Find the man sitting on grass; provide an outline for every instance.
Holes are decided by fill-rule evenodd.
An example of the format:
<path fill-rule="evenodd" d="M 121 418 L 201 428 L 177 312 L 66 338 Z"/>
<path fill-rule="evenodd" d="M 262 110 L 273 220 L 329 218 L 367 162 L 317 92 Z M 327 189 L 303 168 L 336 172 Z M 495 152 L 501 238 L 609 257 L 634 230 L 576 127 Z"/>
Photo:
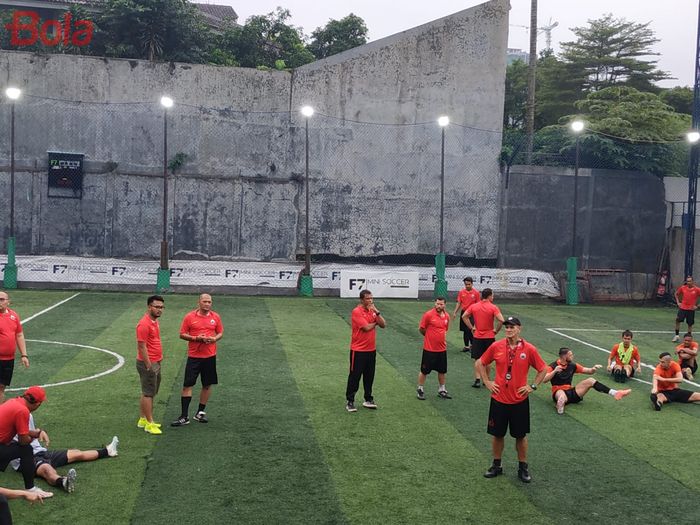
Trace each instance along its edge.
<path fill-rule="evenodd" d="M 650 398 L 654 409 L 660 411 L 663 404 L 671 402 L 689 403 L 694 402 L 700 402 L 700 393 L 690 391 L 681 389 L 679 385 L 683 380 L 683 376 L 680 365 L 672 360 L 670 353 L 664 352 L 659 355 L 659 363 L 654 370 L 652 388 Z"/>
<path fill-rule="evenodd" d="M 694 341 L 691 333 L 686 333 L 683 338 L 683 342 L 675 348 L 678 355 L 678 362 L 685 378 L 692 381 L 696 372 L 698 367 L 696 359 L 698 352 L 698 343 Z"/>

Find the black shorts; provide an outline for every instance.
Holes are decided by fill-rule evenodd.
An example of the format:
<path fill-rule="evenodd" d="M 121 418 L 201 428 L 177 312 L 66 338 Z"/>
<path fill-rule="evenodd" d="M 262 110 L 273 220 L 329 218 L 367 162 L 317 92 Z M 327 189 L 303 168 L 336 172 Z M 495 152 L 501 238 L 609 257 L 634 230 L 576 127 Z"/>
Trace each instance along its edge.
<path fill-rule="evenodd" d="M 566 396 L 566 404 L 573 404 L 581 402 L 583 399 L 579 396 L 574 387 L 566 390 L 559 390 L 564 392 Z M 552 394 L 552 398 L 555 404 L 557 400 L 556 397 L 556 391 Z"/>
<path fill-rule="evenodd" d="M 690 326 L 694 325 L 695 310 L 690 310 L 678 309 L 676 321 L 680 323 L 684 321 Z"/>
<path fill-rule="evenodd" d="M 460 331 L 465 332 L 471 332 L 471 330 L 465 323 L 462 316 L 465 312 L 464 310 L 461 310 L 460 317 Z M 473 325 L 473 318 L 471 315 L 469 318 Z"/>
<path fill-rule="evenodd" d="M 530 431 L 529 399 L 527 398 L 522 402 L 515 404 L 505 404 L 497 401 L 491 397 L 488 423 L 487 426 L 487 432 L 496 437 L 504 437 L 508 428 L 510 429 L 510 435 L 517 439 L 525 437 Z"/>
<path fill-rule="evenodd" d="M 439 373 L 447 373 L 447 352 L 431 352 L 424 349 L 423 351 L 420 370 L 423 374 L 428 375 L 433 370 Z"/>
<path fill-rule="evenodd" d="M 692 373 L 695 374 L 697 371 L 698 367 L 697 360 L 691 365 L 689 360 L 681 360 L 681 361 L 680 365 L 682 369 L 689 368 L 690 368 Z"/>
<path fill-rule="evenodd" d="M 660 394 L 663 394 L 666 398 L 668 402 L 688 403 L 690 398 L 694 392 L 685 390 L 679 388 L 677 389 L 657 392 Z"/>
<path fill-rule="evenodd" d="M 201 382 L 204 387 L 208 386 L 218 384 L 218 379 L 216 365 L 216 356 L 205 358 L 200 358 L 188 357 L 187 360 L 183 387 L 191 387 L 196 384 L 198 376 L 201 376 Z"/>
<path fill-rule="evenodd" d="M 14 365 L 15 362 L 13 358 L 12 360 L 0 360 L 0 385 L 10 386 L 13 375 Z"/>
<path fill-rule="evenodd" d="M 59 468 L 68 464 L 68 450 L 48 450 L 34 455 L 35 466 L 38 470 L 39 466 L 46 463 L 55 468 Z"/>
<path fill-rule="evenodd" d="M 488 348 L 492 344 L 495 342 L 495 338 L 484 339 L 474 338 L 472 343 L 471 354 L 472 359 L 476 360 L 480 358 Z"/>

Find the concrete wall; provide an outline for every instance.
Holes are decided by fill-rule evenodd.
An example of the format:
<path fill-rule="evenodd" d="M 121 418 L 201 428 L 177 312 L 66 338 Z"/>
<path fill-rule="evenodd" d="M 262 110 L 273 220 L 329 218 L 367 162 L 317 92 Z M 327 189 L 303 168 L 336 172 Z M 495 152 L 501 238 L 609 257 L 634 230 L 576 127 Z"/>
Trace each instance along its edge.
<path fill-rule="evenodd" d="M 303 248 L 303 184 L 305 139 L 298 107 L 311 102 L 322 115 L 310 121 L 310 145 L 313 149 L 311 239 L 313 252 L 353 256 L 436 252 L 437 244 L 436 189 L 439 185 L 440 133 L 434 121 L 442 113 L 463 126 L 450 126 L 446 143 L 446 252 L 493 259 L 497 253 L 498 174 L 509 1 L 495 0 L 299 69 L 293 73 L 181 64 L 165 64 L 61 55 L 40 56 L 21 52 L 0 52 L 0 83 L 22 86 L 26 96 L 17 104 L 17 252 L 127 257 L 158 257 L 161 233 L 163 112 L 157 101 L 164 92 L 177 101 L 168 118 L 168 154 L 185 153 L 189 159 L 172 180 L 168 211 L 173 253 L 194 253 L 208 257 L 240 257 L 265 260 L 294 258 Z M 85 189 L 81 200 L 47 198 L 46 151 L 80 152 L 86 155 Z M 0 184 L 7 188 L 9 139 L 6 133 L 0 134 Z M 0 104 L 0 121 L 9 122 L 9 105 Z M 8 209 L 8 192 L 1 192 L 0 207 Z M 368 123 L 396 124 L 389 132 Z M 10 232 L 3 221 L 2 243 Z"/>

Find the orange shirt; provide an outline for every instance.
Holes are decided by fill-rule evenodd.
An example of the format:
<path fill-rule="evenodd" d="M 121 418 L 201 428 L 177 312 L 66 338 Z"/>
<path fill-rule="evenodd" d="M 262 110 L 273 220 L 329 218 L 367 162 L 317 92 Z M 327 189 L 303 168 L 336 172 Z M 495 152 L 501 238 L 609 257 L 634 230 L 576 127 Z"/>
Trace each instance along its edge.
<path fill-rule="evenodd" d="M 457 300 L 460 304 L 461 310 L 466 311 L 471 305 L 480 301 L 481 297 L 480 292 L 473 288 L 470 291 L 463 288 L 458 292 Z"/>
<path fill-rule="evenodd" d="M 434 307 L 422 316 L 419 326 L 420 329 L 425 330 L 423 346 L 423 349 L 430 352 L 446 352 L 446 333 L 449 327 L 449 315 L 444 311 L 439 315 Z"/>
<path fill-rule="evenodd" d="M 473 323 L 476 329 L 473 337 L 481 339 L 490 339 L 495 338 L 494 321 L 497 315 L 501 313 L 499 308 L 489 300 L 482 300 L 468 307 L 466 312 L 475 319 Z"/>
<path fill-rule="evenodd" d="M 487 365 L 495 360 L 496 366 L 495 383 L 499 385 L 499 390 L 497 394 L 492 394 L 492 398 L 504 404 L 516 404 L 525 400 L 527 396 L 519 396 L 517 392 L 519 388 L 528 384 L 528 372 L 530 367 L 535 368 L 538 372 L 544 370 L 547 365 L 542 359 L 537 350 L 532 344 L 520 339 L 514 348 L 510 348 L 506 338 L 492 343 L 480 359 L 483 365 Z M 510 368 L 511 380 L 505 379 Z"/>
<path fill-rule="evenodd" d="M 219 334 L 223 333 L 223 326 L 219 315 L 210 310 L 206 315 L 199 314 L 199 308 L 188 313 L 183 319 L 180 330 L 180 334 L 187 334 L 193 336 L 197 336 L 214 337 Z M 216 355 L 217 346 L 216 343 L 209 343 L 192 341 L 188 341 L 188 356 L 198 358 L 208 358 Z"/>
<path fill-rule="evenodd" d="M 350 349 L 355 351 L 370 352 L 376 350 L 376 330 L 363 331 L 361 328 L 371 323 L 376 322 L 376 312 L 365 309 L 361 304 L 352 310 L 351 319 L 351 325 L 352 329 Z"/>
<path fill-rule="evenodd" d="M 19 397 L 11 399 L 0 405 L 0 443 L 7 444 L 11 442 L 15 435 L 26 435 L 29 431 L 29 422 L 30 412 L 23 398 Z"/>
<path fill-rule="evenodd" d="M 682 343 L 676 347 L 676 353 L 682 352 L 683 350 L 687 350 L 687 347 Z M 691 344 L 690 349 L 694 350 L 698 350 L 699 344 L 698 346 L 698 342 L 694 341 Z M 683 358 L 682 358 L 679 353 L 678 361 L 680 364 L 683 360 Z"/>
<path fill-rule="evenodd" d="M 656 366 L 654 374 L 663 378 L 675 378 L 681 371 L 680 365 L 676 362 L 671 362 L 671 363 L 668 369 L 664 369 L 660 364 Z M 659 392 L 674 390 L 680 388 L 679 383 L 674 383 L 658 380 L 657 383 Z"/>
<path fill-rule="evenodd" d="M 614 345 L 611 351 L 610 356 L 615 359 L 615 364 L 622 366 L 623 364 L 618 353 L 618 346 L 623 343 L 619 343 Z M 641 361 L 639 352 L 637 347 L 633 345 L 633 349 L 632 356 L 628 364 L 633 367 L 633 362 L 639 363 Z"/>
<path fill-rule="evenodd" d="M 138 342 L 145 342 L 149 359 L 153 362 L 160 362 L 162 359 L 162 347 L 160 337 L 159 324 L 157 319 L 153 320 L 147 312 L 137 325 L 136 329 L 137 339 Z M 137 350 L 137 360 L 141 361 L 143 360 L 139 352 Z"/>
<path fill-rule="evenodd" d="M 677 289 L 676 293 L 676 297 L 682 296 L 680 308 L 686 310 L 693 310 L 697 302 L 698 297 L 700 297 L 700 287 L 694 286 L 691 288 L 686 285 L 683 285 Z"/>
<path fill-rule="evenodd" d="M 16 340 L 17 334 L 22 333 L 22 326 L 19 316 L 12 310 L 8 308 L 4 313 L 0 314 L 0 360 L 14 360 L 16 351 Z"/>

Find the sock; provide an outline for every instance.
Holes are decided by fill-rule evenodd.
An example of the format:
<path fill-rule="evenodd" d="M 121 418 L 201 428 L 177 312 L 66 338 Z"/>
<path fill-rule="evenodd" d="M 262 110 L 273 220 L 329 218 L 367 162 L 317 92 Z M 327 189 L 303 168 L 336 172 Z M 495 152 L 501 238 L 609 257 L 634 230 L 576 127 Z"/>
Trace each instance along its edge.
<path fill-rule="evenodd" d="M 651 394 L 650 397 L 651 401 L 655 404 L 657 403 L 657 394 Z"/>
<path fill-rule="evenodd" d="M 614 395 L 610 389 L 605 385 L 597 381 L 596 381 L 593 386 L 594 390 L 604 393 L 611 393 L 611 395 Z"/>
<path fill-rule="evenodd" d="M 63 483 L 65 479 L 65 477 L 61 476 L 56 481 L 54 486 L 58 487 L 63 488 Z"/>
<path fill-rule="evenodd" d="M 417 388 L 417 390 L 420 390 L 422 392 L 424 390 L 423 385 L 418 385 Z"/>
<path fill-rule="evenodd" d="M 609 389 L 608 394 L 614 397 L 617 393 L 618 391 L 614 389 Z"/>
<path fill-rule="evenodd" d="M 198 410 L 198 412 L 204 412 L 207 405 L 199 403 Z"/>
<path fill-rule="evenodd" d="M 499 459 L 494 458 L 493 461 L 493 466 L 498 467 L 502 466 L 501 465 L 501 461 L 500 457 Z"/>
<path fill-rule="evenodd" d="M 446 389 L 445 385 L 439 385 L 439 392 L 441 391 L 445 391 Z"/>
<path fill-rule="evenodd" d="M 108 457 L 108 453 L 106 448 L 102 448 L 97 450 L 98 454 L 98 459 L 102 459 Z"/>
<path fill-rule="evenodd" d="M 528 468 L 528 464 L 527 462 L 519 461 L 519 469 L 526 469 Z"/>
<path fill-rule="evenodd" d="M 679 335 L 679 330 L 675 330 L 675 335 L 679 336 L 677 335 Z"/>
<path fill-rule="evenodd" d="M 185 397 L 187 396 L 181 396 L 181 417 L 187 417 L 188 413 L 189 406 L 191 401 L 191 396 Z"/>

